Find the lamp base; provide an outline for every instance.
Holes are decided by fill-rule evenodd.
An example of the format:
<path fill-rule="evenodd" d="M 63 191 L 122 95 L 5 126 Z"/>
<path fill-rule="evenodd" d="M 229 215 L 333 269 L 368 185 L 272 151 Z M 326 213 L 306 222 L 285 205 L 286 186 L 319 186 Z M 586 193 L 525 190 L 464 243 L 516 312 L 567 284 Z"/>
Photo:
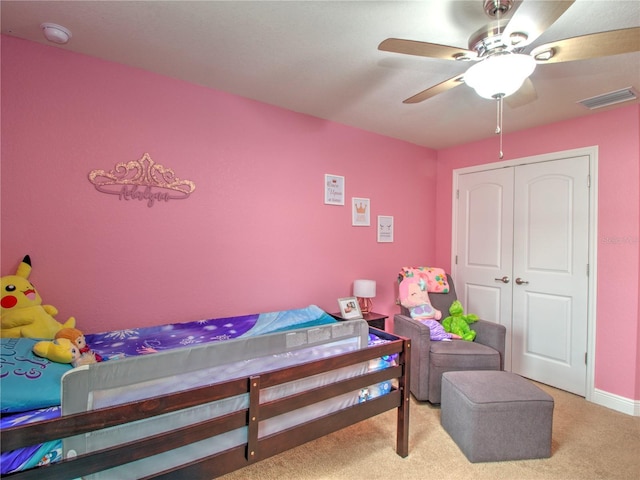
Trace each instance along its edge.
<path fill-rule="evenodd" d="M 368 298 L 357 297 L 358 303 L 362 314 L 364 315 L 370 313 L 372 310 L 372 299 Z"/>

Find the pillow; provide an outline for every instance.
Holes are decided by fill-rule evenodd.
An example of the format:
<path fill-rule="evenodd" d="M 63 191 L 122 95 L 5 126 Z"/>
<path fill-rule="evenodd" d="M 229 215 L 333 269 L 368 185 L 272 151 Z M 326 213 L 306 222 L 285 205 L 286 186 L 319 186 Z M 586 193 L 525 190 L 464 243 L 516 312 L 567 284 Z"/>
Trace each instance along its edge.
<path fill-rule="evenodd" d="M 449 286 L 447 280 L 445 271 L 441 268 L 426 267 L 424 271 L 427 277 L 427 288 L 428 292 L 433 293 L 449 293 Z"/>
<path fill-rule="evenodd" d="M 403 278 L 416 276 L 424 278 L 427 283 L 427 292 L 432 293 L 449 293 L 449 287 L 444 269 L 432 267 L 403 267 L 398 278 L 399 284 L 403 279 Z"/>
<path fill-rule="evenodd" d="M 53 362 L 35 355 L 32 351 L 32 347 L 39 340 L 27 338 L 1 338 L 0 343 L 0 413 L 18 412 L 58 405 L 61 403 L 61 378 L 63 374 L 71 369 L 72 365 Z"/>

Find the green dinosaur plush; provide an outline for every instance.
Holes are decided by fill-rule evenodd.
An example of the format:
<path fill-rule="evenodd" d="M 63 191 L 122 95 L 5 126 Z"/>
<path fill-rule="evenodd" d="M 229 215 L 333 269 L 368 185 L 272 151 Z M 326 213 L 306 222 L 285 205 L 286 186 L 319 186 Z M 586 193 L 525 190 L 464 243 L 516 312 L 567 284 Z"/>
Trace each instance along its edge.
<path fill-rule="evenodd" d="M 478 320 L 478 316 L 474 314 L 469 314 L 465 315 L 463 307 L 459 300 L 455 300 L 452 304 L 449 310 L 450 316 L 449 316 L 442 320 L 442 325 L 447 332 L 457 335 L 462 339 L 468 341 L 473 341 L 476 336 L 476 332 L 469 327 L 469 324 L 473 323 Z"/>

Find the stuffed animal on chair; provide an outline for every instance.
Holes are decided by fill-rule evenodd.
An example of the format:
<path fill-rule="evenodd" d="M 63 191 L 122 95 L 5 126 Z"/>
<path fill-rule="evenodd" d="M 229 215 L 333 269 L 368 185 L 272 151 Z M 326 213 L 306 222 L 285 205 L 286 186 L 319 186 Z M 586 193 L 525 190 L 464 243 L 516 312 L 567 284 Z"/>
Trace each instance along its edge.
<path fill-rule="evenodd" d="M 442 313 L 438 310 L 434 308 L 431 304 L 427 290 L 427 284 L 424 278 L 416 276 L 411 277 L 404 277 L 399 286 L 400 301 L 401 305 L 408 309 L 412 318 L 417 320 L 432 319 L 438 320 L 442 317 Z"/>
<path fill-rule="evenodd" d="M 75 327 L 75 320 L 72 316 L 62 325 L 54 318 L 58 311 L 53 305 L 42 305 L 42 298 L 28 279 L 32 270 L 30 258 L 27 254 L 19 265 L 15 274 L 1 277 L 0 320 L 0 337 L 52 339 L 59 330 L 66 327 Z"/>
<path fill-rule="evenodd" d="M 476 336 L 476 332 L 469 327 L 469 324 L 473 323 L 478 320 L 478 316 L 474 314 L 469 314 L 465 315 L 463 307 L 460 301 L 455 300 L 450 307 L 449 312 L 451 314 L 442 321 L 442 325 L 446 331 L 457 335 L 464 340 L 469 341 L 473 341 Z"/>
<path fill-rule="evenodd" d="M 422 322 L 430 328 L 430 336 L 432 340 L 450 340 L 453 335 L 446 332 L 441 324 L 437 321 L 442 317 L 442 313 L 431 305 L 427 289 L 427 281 L 421 276 L 403 276 L 399 286 L 399 296 L 400 304 L 409 310 L 411 317 L 415 320 Z"/>

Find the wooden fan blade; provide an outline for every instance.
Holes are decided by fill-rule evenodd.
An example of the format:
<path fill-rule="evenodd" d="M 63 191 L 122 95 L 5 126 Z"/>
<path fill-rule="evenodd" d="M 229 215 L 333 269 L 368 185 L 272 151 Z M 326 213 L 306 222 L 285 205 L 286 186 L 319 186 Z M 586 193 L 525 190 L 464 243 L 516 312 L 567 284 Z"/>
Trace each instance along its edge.
<path fill-rule="evenodd" d="M 412 104 L 421 102 L 430 98 L 438 94 L 446 91 L 464 83 L 462 74 L 457 76 L 449 79 L 425 90 L 403 101 L 403 103 L 408 104 Z"/>
<path fill-rule="evenodd" d="M 548 43 L 535 48 L 530 54 L 540 63 L 554 63 L 580 60 L 640 51 L 640 27 L 627 28 L 629 29 L 616 30 L 580 36 Z M 553 54 L 548 60 L 543 57 L 549 52 Z"/>
<path fill-rule="evenodd" d="M 519 90 L 513 94 L 504 98 L 504 101 L 512 108 L 517 108 L 537 100 L 537 92 L 531 79 L 527 78 Z"/>
<path fill-rule="evenodd" d="M 458 57 L 462 56 L 471 59 L 477 59 L 477 53 L 473 51 L 465 49 L 449 46 L 411 40 L 407 40 L 394 38 L 389 38 L 381 42 L 378 48 L 379 50 L 397 53 L 427 57 L 449 60 L 454 60 Z"/>
<path fill-rule="evenodd" d="M 523 33 L 527 35 L 527 38 L 517 43 L 517 47 L 523 47 L 533 42 L 548 28 L 573 4 L 575 0 L 547 1 L 528 1 L 524 0 L 517 8 L 504 30 L 502 38 L 507 39 L 514 33 Z"/>

